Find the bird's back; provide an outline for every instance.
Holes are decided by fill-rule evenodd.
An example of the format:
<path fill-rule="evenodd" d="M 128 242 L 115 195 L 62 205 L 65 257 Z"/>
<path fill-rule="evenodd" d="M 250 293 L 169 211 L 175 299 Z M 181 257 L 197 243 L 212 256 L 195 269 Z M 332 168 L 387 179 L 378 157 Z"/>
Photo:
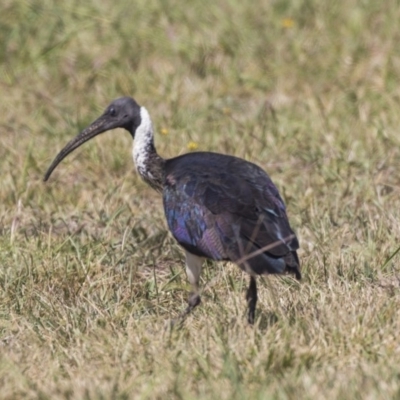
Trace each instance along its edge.
<path fill-rule="evenodd" d="M 257 165 L 236 157 L 208 152 L 197 152 L 183 155 L 166 161 L 163 198 L 165 212 L 169 227 L 176 240 L 189 252 L 216 260 L 230 260 L 236 262 L 244 269 L 251 273 L 280 273 L 291 267 L 297 270 L 300 277 L 297 254 L 298 242 L 289 224 L 284 203 L 277 189 L 267 174 Z M 250 254 L 254 255 L 246 259 Z"/>

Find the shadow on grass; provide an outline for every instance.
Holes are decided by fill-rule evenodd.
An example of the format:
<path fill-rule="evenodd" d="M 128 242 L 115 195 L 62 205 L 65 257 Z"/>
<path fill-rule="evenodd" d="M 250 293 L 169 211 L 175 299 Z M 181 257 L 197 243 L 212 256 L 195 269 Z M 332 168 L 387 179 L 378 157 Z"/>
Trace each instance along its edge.
<path fill-rule="evenodd" d="M 273 312 L 274 311 L 271 311 L 267 312 L 259 312 L 257 317 L 255 326 L 259 329 L 263 331 L 268 329 L 277 323 L 279 319 L 277 313 Z"/>
<path fill-rule="evenodd" d="M 267 330 L 277 323 L 279 320 L 277 313 L 270 311 L 272 312 L 259 312 L 254 325 L 254 328 L 263 331 Z M 188 321 L 194 315 L 187 315 L 185 316 L 179 316 L 175 318 L 168 319 L 165 323 L 165 330 L 167 331 L 180 330 L 191 323 Z M 235 318 L 228 319 L 224 325 L 223 323 L 224 328 L 222 329 L 232 328 L 239 323 L 250 326 L 244 316 L 243 322 L 241 317 L 240 319 L 233 317 Z"/>

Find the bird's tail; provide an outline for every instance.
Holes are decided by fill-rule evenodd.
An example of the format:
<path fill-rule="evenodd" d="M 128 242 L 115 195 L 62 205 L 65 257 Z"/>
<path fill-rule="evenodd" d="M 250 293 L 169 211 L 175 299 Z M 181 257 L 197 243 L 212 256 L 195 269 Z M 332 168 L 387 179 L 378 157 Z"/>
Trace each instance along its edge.
<path fill-rule="evenodd" d="M 285 259 L 286 267 L 287 272 L 292 273 L 294 274 L 297 280 L 301 280 L 302 277 L 299 259 L 296 251 L 291 251 L 291 252 L 287 254 L 284 258 Z"/>

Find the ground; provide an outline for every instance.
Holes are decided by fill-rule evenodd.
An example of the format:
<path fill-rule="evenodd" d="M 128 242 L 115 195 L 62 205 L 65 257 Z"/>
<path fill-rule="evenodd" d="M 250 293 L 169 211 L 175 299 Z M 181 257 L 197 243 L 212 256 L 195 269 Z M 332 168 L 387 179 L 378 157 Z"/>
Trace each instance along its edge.
<path fill-rule="evenodd" d="M 99 1 L 2 0 L 0 20 L 0 88 L 1 92 L 0 139 L 0 399 L 55 399 L 216 399 L 355 399 L 400 398 L 400 272 L 399 268 L 400 208 L 400 84 L 400 7 L 395 0 L 321 2 L 316 0 L 241 2 L 237 0 L 207 1 Z M 182 252 L 167 230 L 160 196 L 138 179 L 131 157 L 132 138 L 120 129 L 96 137 L 63 161 L 46 184 L 42 177 L 57 152 L 83 128 L 97 117 L 112 99 L 129 94 L 148 109 L 154 121 L 157 149 L 167 158 L 197 149 L 232 154 L 257 163 L 269 173 L 287 204 L 289 219 L 299 238 L 303 278 L 301 284 L 288 277 L 266 277 L 260 281 L 259 305 L 255 327 L 246 324 L 244 295 L 249 278 L 231 263 L 207 263 L 202 277 L 203 303 L 180 327 L 169 329 L 169 322 L 185 308 L 188 292 Z"/>

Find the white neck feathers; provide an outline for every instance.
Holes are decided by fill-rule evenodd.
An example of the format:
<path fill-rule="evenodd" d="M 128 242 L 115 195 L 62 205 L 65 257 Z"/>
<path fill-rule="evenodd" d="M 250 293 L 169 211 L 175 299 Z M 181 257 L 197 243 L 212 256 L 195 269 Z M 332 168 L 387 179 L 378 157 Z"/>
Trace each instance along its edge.
<path fill-rule="evenodd" d="M 163 190 L 163 180 L 165 168 L 165 160 L 158 155 L 154 147 L 153 130 L 152 123 L 149 114 L 145 108 L 141 106 L 140 110 L 141 122 L 137 128 L 134 135 L 133 156 L 134 162 L 137 170 L 142 179 L 154 189 L 160 192 Z"/>
<path fill-rule="evenodd" d="M 150 153 L 154 146 L 153 143 L 153 129 L 151 120 L 148 112 L 144 106 L 140 108 L 141 123 L 136 130 L 134 139 L 133 152 L 133 159 L 137 169 L 141 175 L 147 168 L 147 163 Z"/>

